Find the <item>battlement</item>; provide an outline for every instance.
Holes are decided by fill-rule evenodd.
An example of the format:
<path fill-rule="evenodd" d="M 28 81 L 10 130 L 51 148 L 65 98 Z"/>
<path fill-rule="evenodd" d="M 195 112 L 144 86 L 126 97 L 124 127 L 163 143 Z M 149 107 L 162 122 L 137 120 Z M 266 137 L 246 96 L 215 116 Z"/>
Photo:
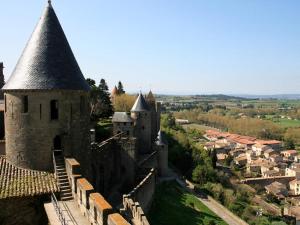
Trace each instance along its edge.
<path fill-rule="evenodd" d="M 93 225 L 131 225 L 119 214 L 114 212 L 112 207 L 105 199 L 100 193 L 95 192 L 93 186 L 84 178 L 79 173 L 80 168 L 80 164 L 76 160 L 72 158 L 66 158 L 65 160 L 68 177 L 69 181 L 70 181 L 71 185 L 72 194 L 81 212 L 89 221 Z"/>
<path fill-rule="evenodd" d="M 148 225 L 150 224 L 147 219 L 145 214 L 149 209 L 151 205 L 153 197 L 155 190 L 155 186 L 156 184 L 155 179 L 156 174 L 154 169 L 151 169 L 151 170 L 147 175 L 129 194 L 125 195 L 123 195 L 123 207 L 122 212 L 127 216 L 131 217 L 134 222 L 134 224 L 139 225 Z"/>

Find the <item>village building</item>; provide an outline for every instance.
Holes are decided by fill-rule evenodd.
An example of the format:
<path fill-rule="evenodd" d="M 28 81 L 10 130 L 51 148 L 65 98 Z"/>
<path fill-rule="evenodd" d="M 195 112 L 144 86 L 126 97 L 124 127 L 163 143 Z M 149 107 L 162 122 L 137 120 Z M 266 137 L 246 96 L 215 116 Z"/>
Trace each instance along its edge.
<path fill-rule="evenodd" d="M 271 155 L 277 155 L 278 153 L 271 148 L 267 150 L 263 153 L 263 156 L 267 159 L 269 159 Z"/>
<path fill-rule="evenodd" d="M 267 150 L 271 148 L 272 147 L 270 147 L 266 145 L 258 144 L 256 144 L 252 146 L 252 150 L 256 156 L 260 156 Z"/>
<path fill-rule="evenodd" d="M 285 184 L 276 181 L 266 186 L 265 187 L 267 194 L 271 194 L 272 195 L 278 199 L 280 200 L 284 200 L 288 195 L 288 190 Z"/>
<path fill-rule="evenodd" d="M 289 182 L 289 188 L 293 196 L 294 195 L 300 195 L 300 181 L 299 179 L 295 179 Z"/>
<path fill-rule="evenodd" d="M 235 157 L 234 159 L 234 163 L 237 165 L 241 167 L 246 165 L 247 163 L 247 158 L 246 154 L 242 153 L 244 154 L 240 154 L 240 155 Z"/>

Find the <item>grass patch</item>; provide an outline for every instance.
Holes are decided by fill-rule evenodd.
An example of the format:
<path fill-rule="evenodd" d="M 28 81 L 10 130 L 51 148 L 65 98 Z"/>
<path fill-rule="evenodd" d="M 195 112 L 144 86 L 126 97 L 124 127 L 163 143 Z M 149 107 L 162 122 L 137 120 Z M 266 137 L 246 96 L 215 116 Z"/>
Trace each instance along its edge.
<path fill-rule="evenodd" d="M 186 225 L 184 224 L 193 225 L 203 225 L 210 224 L 227 225 L 224 221 L 215 214 L 203 204 L 193 195 L 186 191 L 177 184 L 178 183 L 174 181 L 160 184 L 156 189 L 154 198 L 153 203 L 148 216 L 150 224 L 155 225 Z"/>
<path fill-rule="evenodd" d="M 97 123 L 95 127 L 96 135 L 96 141 L 99 142 L 103 141 L 107 139 L 112 136 L 112 132 L 113 126 L 111 120 L 107 119 L 102 119 Z"/>
<path fill-rule="evenodd" d="M 276 118 L 275 116 L 271 115 L 266 115 L 266 119 L 271 121 L 285 128 L 294 127 L 300 127 L 300 120 L 297 120 L 285 118 Z"/>

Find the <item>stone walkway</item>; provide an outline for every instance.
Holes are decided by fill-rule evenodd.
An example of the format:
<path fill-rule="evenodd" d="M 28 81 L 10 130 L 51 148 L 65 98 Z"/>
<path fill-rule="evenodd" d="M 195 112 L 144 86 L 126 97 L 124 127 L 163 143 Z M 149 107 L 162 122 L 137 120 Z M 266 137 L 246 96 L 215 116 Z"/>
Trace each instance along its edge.
<path fill-rule="evenodd" d="M 90 225 L 90 223 L 86 217 L 81 213 L 79 208 L 74 200 L 69 200 L 71 201 L 59 201 L 59 204 L 63 213 L 64 217 L 68 224 L 69 225 Z M 51 202 L 44 204 L 44 205 L 49 221 L 49 225 L 61 225 L 61 223 L 55 210 L 54 206 Z"/>

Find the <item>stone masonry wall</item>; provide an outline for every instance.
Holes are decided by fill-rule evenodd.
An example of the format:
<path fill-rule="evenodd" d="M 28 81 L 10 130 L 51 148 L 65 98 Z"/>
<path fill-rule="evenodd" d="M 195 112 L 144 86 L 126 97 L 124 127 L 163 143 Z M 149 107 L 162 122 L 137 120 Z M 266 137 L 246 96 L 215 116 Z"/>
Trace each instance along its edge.
<path fill-rule="evenodd" d="M 149 225 L 149 223 L 146 217 L 145 213 L 150 209 L 155 190 L 156 182 L 156 177 L 155 179 L 156 174 L 154 169 L 151 169 L 150 173 L 128 194 L 127 195 L 123 195 L 123 207 L 122 212 L 128 217 L 132 217 L 135 225 Z"/>
<path fill-rule="evenodd" d="M 67 158 L 65 161 L 68 177 L 72 182 L 72 187 L 71 187 L 73 195 L 81 212 L 89 221 L 93 225 L 130 225 L 120 214 L 115 212 L 112 207 L 101 194 L 96 192 L 91 184 L 84 178 L 79 174 L 76 173 L 79 171 L 79 163 L 74 159 Z"/>
<path fill-rule="evenodd" d="M 54 147 L 54 137 L 60 136 L 62 148 L 66 156 L 71 155 L 78 159 L 85 164 L 87 149 L 89 145 L 89 116 L 88 93 L 81 91 L 11 91 L 5 93 L 5 102 L 6 106 L 5 119 L 6 151 L 7 159 L 15 165 L 21 167 L 30 169 L 50 171 L 53 169 L 52 158 L 52 151 Z M 50 120 L 50 100 L 58 100 L 58 120 Z M 24 113 L 23 104 L 23 96 L 28 96 L 28 112 Z M 83 97 L 83 103 L 80 102 Z"/>

